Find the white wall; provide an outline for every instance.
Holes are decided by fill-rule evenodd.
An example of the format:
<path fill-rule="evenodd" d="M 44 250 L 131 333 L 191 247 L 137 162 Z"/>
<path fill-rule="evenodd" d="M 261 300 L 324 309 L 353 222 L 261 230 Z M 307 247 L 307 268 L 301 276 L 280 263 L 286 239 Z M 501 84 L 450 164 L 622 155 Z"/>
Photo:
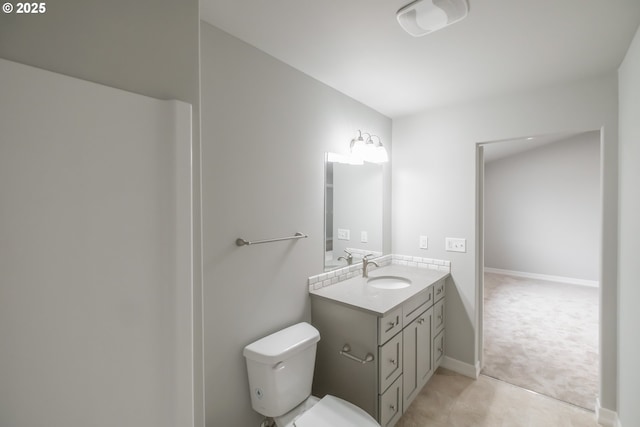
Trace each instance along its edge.
<path fill-rule="evenodd" d="M 185 101 L 192 106 L 192 136 L 193 140 L 192 163 L 193 198 L 184 201 L 191 204 L 193 230 L 191 247 L 194 290 L 193 299 L 194 351 L 194 383 L 192 393 L 195 397 L 194 422 L 196 426 L 204 426 L 203 398 L 202 319 L 200 187 L 199 54 L 199 0 L 165 1 L 143 0 L 133 2 L 127 0 L 94 1 L 76 0 L 47 2 L 47 12 L 41 15 L 0 13 L 0 57 L 55 72 L 160 99 Z"/>
<path fill-rule="evenodd" d="M 190 234 L 179 232 L 190 223 L 190 206 L 177 207 L 178 192 L 189 193 L 190 106 L 183 103 L 160 101 L 0 59 L 0 86 L 4 87 L 0 107 L 0 197 L 2 201 L 0 219 L 0 340 L 2 344 L 0 370 L 0 425 L 16 427 L 45 425 L 65 427 L 130 425 L 154 427 L 193 424 L 190 253 L 176 251 L 191 244 Z"/>
<path fill-rule="evenodd" d="M 485 163 L 484 213 L 485 223 L 485 267 L 596 282 L 599 276 L 600 198 L 600 131 L 581 133 L 576 136 Z M 485 146 L 485 152 L 492 149 L 492 143 Z"/>
<path fill-rule="evenodd" d="M 477 350 L 478 299 L 480 294 L 476 285 L 477 262 L 476 235 L 476 143 L 569 131 L 584 131 L 604 128 L 604 141 L 602 154 L 603 192 L 601 275 L 602 367 L 601 401 L 603 408 L 616 408 L 616 313 L 617 149 L 617 80 L 614 74 L 543 89 L 530 92 L 512 94 L 458 106 L 447 107 L 393 120 L 394 162 L 392 168 L 393 197 L 392 248 L 394 253 L 410 254 L 452 260 L 452 279 L 447 288 L 447 356 L 473 366 L 480 359 Z M 467 239 L 467 253 L 444 252 L 444 237 L 461 237 Z M 429 236 L 429 250 L 418 250 L 418 237 L 421 233 Z"/>
<path fill-rule="evenodd" d="M 390 142 L 391 124 L 389 119 L 206 23 L 202 23 L 202 61 L 203 209 L 206 415 L 208 426 L 257 426 L 262 418 L 251 409 L 245 362 L 241 352 L 244 346 L 257 339 L 296 322 L 310 319 L 307 277 L 323 271 L 324 251 L 324 152 L 347 153 L 350 141 L 360 128 L 380 136 L 384 142 Z M 241 247 L 234 246 L 236 238 L 254 239 L 273 238 L 291 235 L 297 231 L 308 233 L 309 239 Z M 387 173 L 385 197 L 389 200 L 389 178 Z"/>
<path fill-rule="evenodd" d="M 640 243 L 638 239 L 640 235 L 640 200 L 638 187 L 640 183 L 640 112 L 640 30 L 633 41 L 619 72 L 620 158 L 620 214 L 619 279 L 619 360 L 618 364 L 619 380 L 619 416 L 622 426 L 627 427 L 640 425 L 640 408 L 638 404 L 638 384 L 640 384 L 640 342 L 638 338 L 638 325 L 640 325 L 640 312 L 636 304 L 640 299 L 640 266 L 638 262 L 640 251 Z"/>

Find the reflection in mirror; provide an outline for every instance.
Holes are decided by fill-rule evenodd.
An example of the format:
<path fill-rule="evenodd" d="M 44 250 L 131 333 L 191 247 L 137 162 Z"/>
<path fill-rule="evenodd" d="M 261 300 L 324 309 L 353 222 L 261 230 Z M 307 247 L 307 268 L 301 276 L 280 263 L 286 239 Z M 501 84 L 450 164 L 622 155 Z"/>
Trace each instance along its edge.
<path fill-rule="evenodd" d="M 382 221 L 383 201 L 383 170 L 381 164 L 366 163 L 358 165 L 343 163 L 333 160 L 340 157 L 328 153 L 325 158 L 325 271 L 347 266 L 352 263 L 360 262 L 363 256 L 367 254 L 381 255 L 383 246 L 383 225 Z"/>

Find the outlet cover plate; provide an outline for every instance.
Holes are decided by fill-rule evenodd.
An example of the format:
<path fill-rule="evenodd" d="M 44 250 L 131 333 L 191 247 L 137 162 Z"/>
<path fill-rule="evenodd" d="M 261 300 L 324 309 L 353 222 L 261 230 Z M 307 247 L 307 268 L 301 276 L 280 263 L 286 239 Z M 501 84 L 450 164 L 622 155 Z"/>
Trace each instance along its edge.
<path fill-rule="evenodd" d="M 419 238 L 419 248 L 422 249 L 428 249 L 428 236 L 421 235 Z"/>

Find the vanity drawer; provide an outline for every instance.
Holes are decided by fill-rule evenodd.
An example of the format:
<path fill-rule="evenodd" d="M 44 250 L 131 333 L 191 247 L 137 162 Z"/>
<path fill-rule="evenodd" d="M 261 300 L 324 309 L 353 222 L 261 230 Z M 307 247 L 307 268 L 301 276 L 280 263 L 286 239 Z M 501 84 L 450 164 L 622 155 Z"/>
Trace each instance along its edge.
<path fill-rule="evenodd" d="M 379 410 L 380 414 L 379 419 L 381 427 L 394 426 L 401 416 L 403 411 L 402 404 L 402 376 L 399 376 L 386 392 L 379 396 Z"/>
<path fill-rule="evenodd" d="M 433 287 L 429 287 L 422 292 L 416 295 L 403 304 L 402 308 L 403 312 L 403 328 L 408 325 L 423 312 L 433 305 Z"/>
<path fill-rule="evenodd" d="M 434 301 L 436 302 L 444 298 L 445 294 L 445 279 L 442 279 L 439 281 L 433 286 L 434 290 Z"/>
<path fill-rule="evenodd" d="M 444 328 L 445 322 L 445 311 L 444 300 L 441 300 L 434 305 L 433 314 L 433 329 L 432 336 L 436 335 Z"/>
<path fill-rule="evenodd" d="M 444 329 L 434 338 L 433 352 L 434 368 L 434 372 L 437 367 L 439 367 L 442 361 L 444 354 L 445 345 L 444 338 Z"/>
<path fill-rule="evenodd" d="M 392 337 L 402 330 L 402 305 L 385 316 L 378 319 L 378 342 L 381 346 Z"/>
<path fill-rule="evenodd" d="M 383 346 L 379 348 L 379 355 L 378 359 L 379 367 L 379 393 L 383 393 L 397 378 L 402 372 L 402 334 L 398 334 Z"/>

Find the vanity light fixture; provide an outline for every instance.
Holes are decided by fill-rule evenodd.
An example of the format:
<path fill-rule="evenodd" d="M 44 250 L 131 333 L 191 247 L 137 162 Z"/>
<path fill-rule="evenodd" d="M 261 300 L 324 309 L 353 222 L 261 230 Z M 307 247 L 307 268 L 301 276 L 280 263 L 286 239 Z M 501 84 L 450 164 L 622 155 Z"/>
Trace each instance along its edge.
<path fill-rule="evenodd" d="M 415 37 L 422 36 L 445 27 L 461 20 L 467 16 L 468 12 L 468 7 L 467 0 L 416 0 L 397 11 L 396 16 L 399 24 L 406 32 Z"/>
<path fill-rule="evenodd" d="M 358 161 L 362 161 L 379 164 L 388 162 L 388 154 L 380 139 L 377 135 L 372 135 L 368 133 L 363 133 L 358 129 L 358 136 L 351 140 L 350 148 L 351 156 Z M 366 134 L 366 138 L 362 136 Z"/>

